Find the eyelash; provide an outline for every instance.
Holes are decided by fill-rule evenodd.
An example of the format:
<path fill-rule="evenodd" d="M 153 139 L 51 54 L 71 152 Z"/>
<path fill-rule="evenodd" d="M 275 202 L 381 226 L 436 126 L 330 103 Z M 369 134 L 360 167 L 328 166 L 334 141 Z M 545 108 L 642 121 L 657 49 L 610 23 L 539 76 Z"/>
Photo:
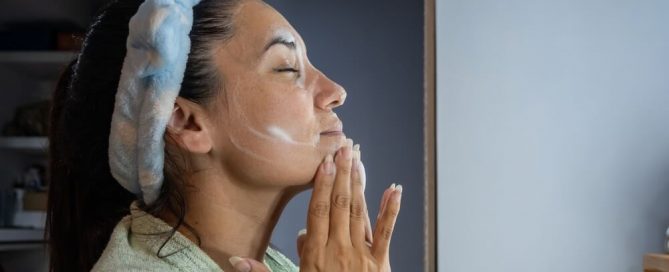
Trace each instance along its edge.
<path fill-rule="evenodd" d="M 283 68 L 275 69 L 276 72 L 285 72 L 298 73 L 298 75 L 300 71 L 291 67 L 289 68 Z"/>

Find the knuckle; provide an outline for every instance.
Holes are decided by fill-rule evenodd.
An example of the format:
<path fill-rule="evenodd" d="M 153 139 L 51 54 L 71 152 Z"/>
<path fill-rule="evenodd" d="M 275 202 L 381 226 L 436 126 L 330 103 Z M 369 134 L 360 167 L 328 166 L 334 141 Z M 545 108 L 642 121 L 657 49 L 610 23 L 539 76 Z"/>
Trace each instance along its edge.
<path fill-rule="evenodd" d="M 309 240 L 311 241 L 306 241 L 303 246 L 302 251 L 303 256 L 308 257 L 312 257 L 309 259 L 313 259 L 317 254 L 319 247 L 320 249 L 320 244 L 313 240 Z"/>
<path fill-rule="evenodd" d="M 342 175 L 348 177 L 351 173 L 351 164 L 350 162 L 342 161 L 339 165 L 338 163 L 338 167 L 337 171 L 338 175 Z"/>
<path fill-rule="evenodd" d="M 339 266 L 342 270 L 343 271 L 350 271 L 350 262 L 349 251 L 342 247 L 337 247 L 339 248 L 335 250 L 335 254 L 336 260 Z"/>
<path fill-rule="evenodd" d="M 390 239 L 392 236 L 393 231 L 393 227 L 391 226 L 384 226 L 386 227 L 382 227 L 381 232 L 381 238 L 385 240 L 390 240 Z"/>
<path fill-rule="evenodd" d="M 330 206 L 328 202 L 326 201 L 319 201 L 317 202 L 312 204 L 310 211 L 310 214 L 316 217 L 320 218 L 324 218 L 329 216 L 329 212 Z"/>
<path fill-rule="evenodd" d="M 311 267 L 317 270 L 306 269 L 300 271 L 325 271 L 325 265 L 326 261 L 325 261 L 328 254 L 323 245 L 318 243 L 313 243 L 307 247 L 307 244 L 303 249 L 303 255 L 300 256 L 300 268 L 302 268 L 302 264 L 307 264 L 307 267 Z"/>
<path fill-rule="evenodd" d="M 351 214 L 351 218 L 356 219 L 362 219 L 364 215 L 364 207 L 361 202 L 356 200 L 351 203 L 350 214 Z"/>
<path fill-rule="evenodd" d="M 349 195 L 341 194 L 336 194 L 333 200 L 333 205 L 338 208 L 347 209 L 349 209 L 351 198 Z"/>

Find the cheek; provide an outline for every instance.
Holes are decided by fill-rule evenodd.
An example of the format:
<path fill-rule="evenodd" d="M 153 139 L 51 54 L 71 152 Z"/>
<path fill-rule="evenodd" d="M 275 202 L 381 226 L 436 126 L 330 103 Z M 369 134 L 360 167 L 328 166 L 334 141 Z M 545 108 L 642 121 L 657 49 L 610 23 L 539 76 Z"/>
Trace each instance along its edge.
<path fill-rule="evenodd" d="M 224 128 L 225 132 L 223 141 L 228 143 L 223 153 L 229 156 L 224 156 L 231 168 L 247 178 L 256 182 L 288 185 L 293 184 L 303 184 L 310 181 L 324 156 L 328 153 L 330 148 L 324 148 L 320 142 L 319 127 L 314 115 L 313 100 L 305 95 L 297 93 L 282 95 L 269 94 L 260 90 L 254 89 L 243 94 L 239 93 L 230 97 Z"/>
<path fill-rule="evenodd" d="M 238 171 L 238 175 L 243 175 L 245 181 L 261 185 L 294 185 L 305 184 L 311 181 L 320 163 L 328 151 L 318 146 L 311 146 L 291 144 L 281 141 L 274 141 L 257 135 L 253 133 L 240 133 L 229 137 L 231 144 L 225 155 L 233 154 L 225 157 L 232 169 Z"/>

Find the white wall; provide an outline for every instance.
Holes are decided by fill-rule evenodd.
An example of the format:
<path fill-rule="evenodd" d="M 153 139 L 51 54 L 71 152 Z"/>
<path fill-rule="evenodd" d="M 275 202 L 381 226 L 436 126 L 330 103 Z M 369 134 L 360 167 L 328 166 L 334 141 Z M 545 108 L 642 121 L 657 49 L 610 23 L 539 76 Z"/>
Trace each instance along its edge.
<path fill-rule="evenodd" d="M 437 11 L 438 253 L 439 271 L 453 272 L 464 271 L 641 271 L 642 254 L 662 250 L 663 232 L 669 224 L 669 0 L 571 0 L 555 1 L 437 0 Z"/>

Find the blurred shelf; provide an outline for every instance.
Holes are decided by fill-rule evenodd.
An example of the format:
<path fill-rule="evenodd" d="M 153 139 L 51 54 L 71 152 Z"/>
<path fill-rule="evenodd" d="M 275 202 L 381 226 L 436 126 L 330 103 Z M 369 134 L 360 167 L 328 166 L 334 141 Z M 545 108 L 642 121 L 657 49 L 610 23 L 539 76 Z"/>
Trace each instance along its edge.
<path fill-rule="evenodd" d="M 66 66 L 67 64 L 77 56 L 77 52 L 65 51 L 0 51 L 0 67 L 5 70 L 13 71 L 21 76 L 26 75 L 34 79 L 55 81 Z"/>
<path fill-rule="evenodd" d="M 32 63 L 36 64 L 40 63 L 45 64 L 53 63 L 58 64 L 64 64 L 68 62 L 76 57 L 76 52 L 66 51 L 0 51 L 0 63 Z"/>
<path fill-rule="evenodd" d="M 45 229 L 17 228 L 0 228 L 0 244 L 7 243 L 16 243 L 35 242 L 39 243 L 44 241 L 44 235 Z"/>
<path fill-rule="evenodd" d="M 47 137 L 0 137 L 0 149 L 4 149 L 11 150 L 33 154 L 45 154 L 48 149 L 48 141 Z"/>
<path fill-rule="evenodd" d="M 0 228 L 0 251 L 9 251 L 22 250 L 37 249 L 44 248 L 45 244 L 44 235 L 44 229 L 32 229 L 10 228 Z"/>
<path fill-rule="evenodd" d="M 17 251 L 24 250 L 41 249 L 45 248 L 46 245 L 44 241 L 40 241 L 39 242 L 35 242 L 13 243 L 0 243 L 0 251 Z"/>

